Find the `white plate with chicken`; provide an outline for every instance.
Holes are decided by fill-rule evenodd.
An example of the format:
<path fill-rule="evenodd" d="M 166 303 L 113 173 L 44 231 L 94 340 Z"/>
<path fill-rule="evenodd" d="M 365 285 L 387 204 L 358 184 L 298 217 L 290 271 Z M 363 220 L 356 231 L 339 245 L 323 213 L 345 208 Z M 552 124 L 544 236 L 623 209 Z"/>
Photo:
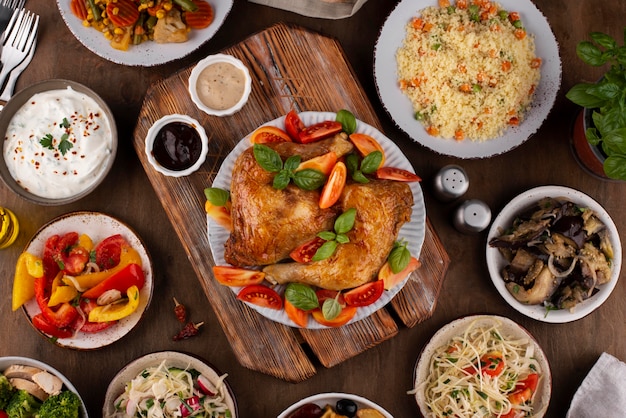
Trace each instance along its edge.
<path fill-rule="evenodd" d="M 354 315 L 344 322 L 322 321 L 310 314 L 303 322 L 297 323 L 282 307 L 285 289 L 295 282 L 314 289 L 342 302 L 348 290 L 378 281 L 377 276 L 392 249 L 399 242 L 403 243 L 413 259 L 419 258 L 425 235 L 425 207 L 420 183 L 373 179 L 366 184 L 348 181 L 337 203 L 328 208 L 321 209 L 318 205 L 322 193 L 318 190 L 304 191 L 292 184 L 279 191 L 271 185 L 274 174 L 268 175 L 255 161 L 251 139 L 252 133 L 240 141 L 224 161 L 211 187 L 228 191 L 232 200 L 232 233 L 216 222 L 214 218 L 208 216 L 208 235 L 215 266 L 233 266 L 262 272 L 264 277 L 263 288 L 273 290 L 281 305 L 279 309 L 248 304 L 265 317 L 285 325 L 316 329 L 352 323 L 365 318 L 387 304 L 397 294 L 408 279 L 408 275 L 402 277 L 398 284 L 385 290 L 372 304 L 356 307 Z M 322 231 L 332 230 L 337 219 L 347 212 L 347 206 L 356 209 L 356 220 L 353 229 L 346 233 L 348 239 L 346 243 L 338 244 L 335 253 L 328 258 L 310 262 L 294 261 L 293 250 L 315 238 Z M 288 155 L 301 154 L 303 162 L 334 150 L 340 156 L 353 152 L 353 148 L 343 132 L 344 139 L 329 138 L 310 144 L 284 143 L 275 147 L 284 159 Z M 396 145 L 375 128 L 357 120 L 354 132 L 364 134 L 376 140 L 384 152 L 384 166 L 397 168 L 414 175 L 411 164 Z M 335 119 L 337 114 L 330 112 L 303 112 L 298 115 L 305 128 Z M 285 116 L 262 125 L 285 129 Z M 240 296 L 245 287 L 231 285 L 232 290 Z M 323 296 L 318 293 L 317 297 L 321 305 Z"/>

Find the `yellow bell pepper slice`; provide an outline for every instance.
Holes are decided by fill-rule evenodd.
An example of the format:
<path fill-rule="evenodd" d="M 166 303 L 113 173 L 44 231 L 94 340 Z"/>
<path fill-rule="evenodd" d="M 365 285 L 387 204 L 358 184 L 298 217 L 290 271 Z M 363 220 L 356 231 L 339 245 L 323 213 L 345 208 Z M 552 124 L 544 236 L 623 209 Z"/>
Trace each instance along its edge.
<path fill-rule="evenodd" d="M 129 264 L 133 263 L 142 266 L 141 255 L 133 248 L 129 246 L 123 246 L 121 250 L 120 261 L 117 266 L 110 269 L 98 272 L 84 274 L 76 276 L 72 276 L 72 278 L 64 277 L 63 282 L 68 285 L 72 285 L 82 292 L 95 286 L 107 278 L 121 270 Z"/>
<path fill-rule="evenodd" d="M 62 281 L 63 273 L 59 273 L 55 278 L 52 283 L 51 293 L 50 298 L 48 302 L 48 306 L 53 307 L 63 303 L 72 301 L 78 295 L 78 291 L 73 286 L 69 285 L 64 285 Z"/>
<path fill-rule="evenodd" d="M 82 233 L 79 237 L 78 245 L 82 247 L 88 251 L 89 252 L 93 250 L 94 246 L 92 239 L 87 235 Z"/>
<path fill-rule="evenodd" d="M 116 321 L 130 315 L 131 314 L 136 311 L 139 305 L 139 289 L 135 284 L 127 289 L 127 295 L 128 299 L 127 303 L 116 303 L 97 307 L 91 310 L 88 317 L 90 322 L 105 322 Z"/>
<path fill-rule="evenodd" d="M 35 278 L 43 277 L 43 265 L 42 260 L 34 255 L 27 252 L 24 252 L 19 256 L 17 261 L 13 285 L 12 298 L 12 310 L 15 311 L 26 302 L 35 296 L 34 283 Z"/>

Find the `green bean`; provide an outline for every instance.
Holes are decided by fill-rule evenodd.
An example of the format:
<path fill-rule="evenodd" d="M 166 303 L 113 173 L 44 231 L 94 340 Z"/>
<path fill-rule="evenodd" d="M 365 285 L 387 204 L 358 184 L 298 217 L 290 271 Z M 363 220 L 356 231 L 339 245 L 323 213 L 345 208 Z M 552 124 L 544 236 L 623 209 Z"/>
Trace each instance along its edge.
<path fill-rule="evenodd" d="M 101 12 L 99 8 L 95 3 L 95 0 L 88 0 L 88 3 L 92 11 L 95 22 L 101 20 Z"/>
<path fill-rule="evenodd" d="M 190 12 L 196 11 L 198 7 L 192 0 L 174 0 L 174 4 L 175 3 L 179 6 L 185 11 Z"/>

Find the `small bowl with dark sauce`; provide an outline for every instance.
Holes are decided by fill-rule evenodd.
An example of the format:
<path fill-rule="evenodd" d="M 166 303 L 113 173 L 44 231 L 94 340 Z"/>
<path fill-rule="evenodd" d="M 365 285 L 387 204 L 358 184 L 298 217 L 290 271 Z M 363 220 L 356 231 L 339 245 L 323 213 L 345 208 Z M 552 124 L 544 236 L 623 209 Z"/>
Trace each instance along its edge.
<path fill-rule="evenodd" d="M 177 177 L 185 176 L 194 172 L 204 163 L 208 150 L 208 138 L 204 129 L 198 121 L 186 115 L 172 114 L 163 117 L 155 122 L 148 131 L 145 143 L 145 151 L 149 161 L 154 169 L 166 176 Z"/>

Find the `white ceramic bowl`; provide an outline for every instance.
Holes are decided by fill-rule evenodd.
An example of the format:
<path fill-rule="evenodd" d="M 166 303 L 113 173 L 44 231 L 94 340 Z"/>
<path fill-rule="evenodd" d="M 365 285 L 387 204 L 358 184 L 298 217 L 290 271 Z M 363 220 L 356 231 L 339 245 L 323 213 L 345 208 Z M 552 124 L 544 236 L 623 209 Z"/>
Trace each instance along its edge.
<path fill-rule="evenodd" d="M 16 112 L 36 94 L 57 90 L 66 90 L 70 88 L 76 92 L 81 93 L 92 99 L 103 111 L 110 130 L 111 141 L 108 153 L 96 171 L 95 176 L 91 181 L 87 182 L 72 195 L 55 198 L 47 198 L 26 190 L 12 177 L 4 157 L 4 146 L 0 148 L 3 152 L 0 161 L 0 176 L 8 188 L 26 200 L 41 205 L 62 205 L 76 201 L 86 196 L 98 187 L 107 175 L 113 166 L 117 150 L 118 136 L 114 117 L 106 102 L 93 91 L 87 87 L 74 81 L 58 79 L 53 79 L 34 84 L 25 88 L 12 97 L 0 113 L 0 136 L 4 138 L 9 124 Z M 60 114 L 59 119 L 64 117 Z"/>
<path fill-rule="evenodd" d="M 584 193 L 567 187 L 550 185 L 537 187 L 522 193 L 509 202 L 496 217 L 493 222 L 488 235 L 486 249 L 486 257 L 489 273 L 494 285 L 502 297 L 517 311 L 535 320 L 551 323 L 566 323 L 582 318 L 598 308 L 608 298 L 615 287 L 619 278 L 622 260 L 622 249 L 618 231 L 613 221 L 607 212 L 600 204 Z M 591 297 L 576 305 L 572 311 L 564 309 L 547 311 L 543 305 L 527 305 L 520 302 L 513 297 L 506 287 L 501 272 L 508 263 L 497 248 L 489 246 L 489 241 L 493 238 L 498 236 L 510 226 L 517 215 L 541 199 L 547 197 L 570 200 L 581 207 L 591 208 L 608 228 L 610 235 L 610 241 L 613 248 L 614 256 L 612 264 L 612 274 L 609 282 L 599 287 L 599 291 Z"/>
<path fill-rule="evenodd" d="M 310 403 L 316 404 L 322 408 L 329 404 L 334 407 L 339 400 L 344 399 L 348 399 L 354 401 L 358 408 L 372 408 L 382 413 L 385 418 L 394 418 L 391 414 L 381 407 L 373 402 L 367 399 L 357 395 L 345 393 L 322 393 L 305 398 L 295 403 L 282 412 L 277 418 L 287 418 L 299 408 L 304 405 Z"/>
<path fill-rule="evenodd" d="M 162 117 L 154 123 L 148 131 L 145 140 L 145 152 L 149 162 L 155 170 L 164 175 L 172 177 L 181 177 L 189 175 L 196 171 L 205 161 L 208 150 L 208 138 L 202 125 L 196 120 L 186 115 L 176 114 L 171 114 Z M 185 123 L 195 128 L 201 140 L 201 152 L 199 157 L 191 167 L 181 170 L 175 170 L 169 169 L 161 165 L 156 159 L 152 151 L 155 139 L 162 128 L 171 123 L 177 123 L 175 122 Z"/>
<path fill-rule="evenodd" d="M 19 356 L 8 356 L 6 357 L 0 357 L 0 372 L 2 372 L 12 365 L 21 365 L 35 367 L 46 371 L 58 377 L 64 383 L 64 388 L 75 393 L 79 396 L 82 406 L 80 410 L 80 418 L 88 418 L 88 414 L 86 410 L 84 402 L 76 388 L 73 385 L 63 374 L 51 366 L 38 360 Z"/>
<path fill-rule="evenodd" d="M 487 328 L 496 325 L 502 336 L 506 338 L 526 340 L 533 346 L 534 356 L 540 367 L 540 378 L 533 402 L 533 418 L 540 418 L 545 415 L 550 401 L 552 384 L 550 367 L 546 356 L 534 337 L 525 329 L 513 321 L 504 317 L 488 315 L 472 315 L 455 320 L 447 324 L 437 331 L 421 351 L 415 367 L 414 377 L 415 399 L 423 417 L 429 417 L 425 398 L 423 385 L 429 377 L 431 358 L 437 349 L 449 343 L 452 338 L 463 334 L 472 324 L 480 328 Z"/>
<path fill-rule="evenodd" d="M 189 79 L 189 92 L 192 100 L 200 110 L 210 115 L 217 116 L 228 116 L 234 114 L 242 108 L 248 100 L 251 90 L 251 77 L 248 68 L 238 59 L 232 56 L 224 54 L 216 54 L 209 56 L 198 62 L 192 70 Z M 245 78 L 243 94 L 237 103 L 231 107 L 226 109 L 215 109 L 210 107 L 201 100 L 198 94 L 198 79 L 203 70 L 209 66 L 221 62 L 231 64 L 243 72 Z"/>
<path fill-rule="evenodd" d="M 114 403 L 118 396 L 124 392 L 126 384 L 132 380 L 146 368 L 160 365 L 163 361 L 167 361 L 166 365 L 170 367 L 175 367 L 183 369 L 192 368 L 198 371 L 206 377 L 214 384 L 222 374 L 211 366 L 191 355 L 173 351 L 163 351 L 148 354 L 137 359 L 125 366 L 118 372 L 109 385 L 105 395 L 104 405 L 102 411 L 102 416 L 111 416 L 115 411 Z M 233 392 L 225 379 L 224 383 L 226 390 L 226 397 L 225 401 L 232 413 L 232 418 L 237 418 L 238 414 L 236 401 Z"/>

